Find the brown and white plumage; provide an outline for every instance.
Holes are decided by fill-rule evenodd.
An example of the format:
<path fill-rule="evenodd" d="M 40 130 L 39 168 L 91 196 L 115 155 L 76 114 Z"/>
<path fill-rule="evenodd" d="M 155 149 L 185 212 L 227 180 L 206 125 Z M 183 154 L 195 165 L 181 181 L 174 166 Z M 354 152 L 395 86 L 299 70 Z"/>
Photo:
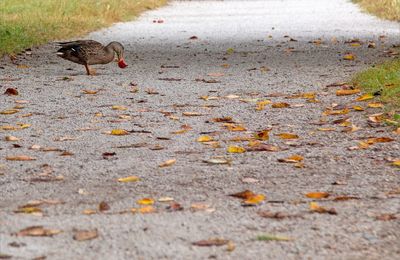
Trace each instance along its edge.
<path fill-rule="evenodd" d="M 61 48 L 57 51 L 57 55 L 64 59 L 80 64 L 84 65 L 89 76 L 94 74 L 92 70 L 90 70 L 89 65 L 100 64 L 106 64 L 112 62 L 114 59 L 116 53 L 118 60 L 118 64 L 120 68 L 125 68 L 127 65 L 123 58 L 124 48 L 121 43 L 117 42 L 112 42 L 105 46 L 100 43 L 96 41 L 90 40 L 77 40 L 79 41 L 64 42 L 60 42 Z"/>

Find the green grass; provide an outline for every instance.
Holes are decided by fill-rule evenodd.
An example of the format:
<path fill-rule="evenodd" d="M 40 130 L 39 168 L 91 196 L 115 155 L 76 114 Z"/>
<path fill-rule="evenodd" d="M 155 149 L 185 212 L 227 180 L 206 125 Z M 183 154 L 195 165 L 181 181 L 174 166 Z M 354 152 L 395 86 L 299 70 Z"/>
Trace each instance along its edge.
<path fill-rule="evenodd" d="M 372 14 L 384 19 L 392 20 L 396 21 L 400 21 L 400 0 L 354 0 L 352 1 L 358 4 L 359 4 L 362 9 Z"/>
<path fill-rule="evenodd" d="M 27 48 L 39 45 L 54 40 L 60 40 L 83 35 L 91 31 L 110 25 L 115 22 L 125 21 L 133 18 L 143 11 L 157 7 L 165 4 L 167 0 L 0 0 L 0 55 L 17 53 Z"/>
<path fill-rule="evenodd" d="M 389 61 L 375 66 L 359 73 L 354 76 L 353 80 L 353 84 L 358 87 L 369 93 L 375 93 L 381 90 L 381 94 L 379 97 L 380 100 L 386 103 L 393 108 L 400 108 L 400 58 L 395 60 Z"/>

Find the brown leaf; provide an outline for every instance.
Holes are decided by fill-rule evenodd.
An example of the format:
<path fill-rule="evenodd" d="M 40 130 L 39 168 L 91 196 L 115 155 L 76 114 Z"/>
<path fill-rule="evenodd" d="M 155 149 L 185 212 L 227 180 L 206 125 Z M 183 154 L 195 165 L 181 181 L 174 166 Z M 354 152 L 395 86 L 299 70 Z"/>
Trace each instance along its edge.
<path fill-rule="evenodd" d="M 220 122 L 229 123 L 233 123 L 232 117 L 223 117 L 219 118 L 213 118 L 212 121 L 215 122 Z"/>
<path fill-rule="evenodd" d="M 6 95 L 17 95 L 19 94 L 17 90 L 13 88 L 7 88 L 5 92 L 3 93 Z"/>
<path fill-rule="evenodd" d="M 176 163 L 176 159 L 172 159 L 168 160 L 160 164 L 159 167 L 161 168 L 170 166 Z"/>
<path fill-rule="evenodd" d="M 23 229 L 16 233 L 17 236 L 51 236 L 56 235 L 62 232 L 61 230 L 55 229 L 47 229 L 42 226 L 33 226 Z"/>
<path fill-rule="evenodd" d="M 300 162 L 305 158 L 299 155 L 294 155 L 292 156 L 291 156 L 287 158 L 278 159 L 279 162 L 292 163 L 296 163 Z"/>
<path fill-rule="evenodd" d="M 192 245 L 204 247 L 217 246 L 222 246 L 228 244 L 229 240 L 222 239 L 218 238 L 213 238 L 215 239 L 202 240 L 195 242 L 192 243 Z"/>
<path fill-rule="evenodd" d="M 24 155 L 18 155 L 16 156 L 10 156 L 6 157 L 6 160 L 15 161 L 29 161 L 36 160 L 36 158 Z"/>
<path fill-rule="evenodd" d="M 178 211 L 182 211 L 184 208 L 181 206 L 182 205 L 176 202 L 172 202 L 166 207 L 167 211 L 171 212 Z"/>
<path fill-rule="evenodd" d="M 276 135 L 278 136 L 282 139 L 297 139 L 300 137 L 296 134 L 290 133 L 281 133 Z"/>
<path fill-rule="evenodd" d="M 251 152 L 254 151 L 264 151 L 275 152 L 280 151 L 280 148 L 276 146 L 267 144 L 260 144 L 255 146 L 247 148 L 246 149 L 246 150 Z"/>
<path fill-rule="evenodd" d="M 99 205 L 99 210 L 102 211 L 106 211 L 110 209 L 110 207 L 108 203 L 104 201 L 102 201 Z"/>
<path fill-rule="evenodd" d="M 236 197 L 234 198 L 248 199 L 256 195 L 256 194 L 249 190 L 244 190 L 244 191 L 237 193 L 231 194 L 228 196 Z"/>
<path fill-rule="evenodd" d="M 98 233 L 97 229 L 92 229 L 94 230 L 75 230 L 74 232 L 73 239 L 77 241 L 80 241 L 91 240 L 98 237 Z"/>
<path fill-rule="evenodd" d="M 396 215 L 395 214 L 385 213 L 386 214 L 382 214 L 378 216 L 376 216 L 376 219 L 382 221 L 387 221 L 397 219 Z"/>
<path fill-rule="evenodd" d="M 354 200 L 360 199 L 359 197 L 351 196 L 339 196 L 337 197 L 336 197 L 332 200 L 335 201 L 344 201 L 351 200 L 356 199 Z"/>
<path fill-rule="evenodd" d="M 280 102 L 278 103 L 274 103 L 272 104 L 272 108 L 285 108 L 290 107 L 290 104 L 284 102 Z"/>
<path fill-rule="evenodd" d="M 335 215 L 337 214 L 336 210 L 333 208 L 328 209 L 318 205 L 319 204 L 315 202 L 311 202 L 310 205 L 310 209 L 312 212 L 321 213 L 325 213 Z"/>

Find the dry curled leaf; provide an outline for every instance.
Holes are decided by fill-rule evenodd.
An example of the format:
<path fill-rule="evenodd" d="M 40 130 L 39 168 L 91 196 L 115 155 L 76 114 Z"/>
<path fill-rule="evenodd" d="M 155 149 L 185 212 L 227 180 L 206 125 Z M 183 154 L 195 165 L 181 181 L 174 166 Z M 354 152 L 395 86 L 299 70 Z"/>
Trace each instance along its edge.
<path fill-rule="evenodd" d="M 124 135 L 128 135 L 130 133 L 126 130 L 122 129 L 115 129 L 111 130 L 110 134 L 113 135 L 120 136 Z"/>
<path fill-rule="evenodd" d="M 56 235 L 62 232 L 61 230 L 57 229 L 47 229 L 42 226 L 32 226 L 21 230 L 15 234 L 18 236 L 51 236 Z"/>
<path fill-rule="evenodd" d="M 159 167 L 161 168 L 170 166 L 176 163 L 176 159 L 172 159 L 168 160 L 160 164 Z"/>
<path fill-rule="evenodd" d="M 5 92 L 3 93 L 6 95 L 17 95 L 19 94 L 17 90 L 13 88 L 7 88 Z"/>
<path fill-rule="evenodd" d="M 350 61 L 355 60 L 355 55 L 351 53 L 347 53 L 349 54 L 345 54 L 343 57 L 344 60 L 346 60 Z"/>
<path fill-rule="evenodd" d="M 135 182 L 140 180 L 140 178 L 136 176 L 129 176 L 127 177 L 120 178 L 119 177 L 118 182 L 125 182 L 123 183 L 130 182 Z"/>
<path fill-rule="evenodd" d="M 280 148 L 276 146 L 267 144 L 260 144 L 253 146 L 246 149 L 247 151 L 251 152 L 266 151 L 271 152 L 275 152 L 280 151 Z"/>
<path fill-rule="evenodd" d="M 110 207 L 108 203 L 104 201 L 102 201 L 99 205 L 99 210 L 101 211 L 105 211 L 110 210 Z"/>
<path fill-rule="evenodd" d="M 285 108 L 290 107 L 290 104 L 284 102 L 280 102 L 278 103 L 274 103 L 272 104 L 272 108 Z"/>
<path fill-rule="evenodd" d="M 351 95 L 355 94 L 360 93 L 361 90 L 359 89 L 341 89 L 336 91 L 336 95 L 339 96 Z"/>
<path fill-rule="evenodd" d="M 265 195 L 261 194 L 255 194 L 255 195 L 248 198 L 243 201 L 243 205 L 248 206 L 256 205 L 259 204 L 265 200 Z"/>
<path fill-rule="evenodd" d="M 31 161 L 36 160 L 36 158 L 24 155 L 18 155 L 16 156 L 8 156 L 7 155 L 6 160 L 13 161 Z"/>
<path fill-rule="evenodd" d="M 374 95 L 370 93 L 366 93 L 368 94 L 365 94 L 357 98 L 356 101 L 362 101 L 369 100 L 374 98 Z"/>
<path fill-rule="evenodd" d="M 264 141 L 269 140 L 269 134 L 270 130 L 262 130 L 262 131 L 255 133 L 254 136 L 255 139 Z"/>
<path fill-rule="evenodd" d="M 300 137 L 296 134 L 290 133 L 281 133 L 276 135 L 278 136 L 282 139 L 297 139 Z"/>
<path fill-rule="evenodd" d="M 318 205 L 319 204 L 315 202 L 311 202 L 310 205 L 310 210 L 313 212 L 321 213 L 325 213 L 335 215 L 337 214 L 336 210 L 333 208 L 328 209 Z"/>
<path fill-rule="evenodd" d="M 296 163 L 300 162 L 304 160 L 304 157 L 303 157 L 299 155 L 293 155 L 287 158 L 278 159 L 279 162 L 292 163 Z"/>
<path fill-rule="evenodd" d="M 192 243 L 192 245 L 204 247 L 217 246 L 222 246 L 228 244 L 229 240 L 222 239 L 218 238 L 212 238 L 214 239 L 203 240 L 197 241 Z"/>
<path fill-rule="evenodd" d="M 98 93 L 98 90 L 86 90 L 86 89 L 82 91 L 83 94 L 94 95 Z"/>
<path fill-rule="evenodd" d="M 81 241 L 90 240 L 94 239 L 98 237 L 98 233 L 97 229 L 92 229 L 94 230 L 75 230 L 74 232 L 73 239 L 77 241 Z"/>
<path fill-rule="evenodd" d="M 249 190 L 244 190 L 244 191 L 237 193 L 232 194 L 228 195 L 230 196 L 243 199 L 248 199 L 256 195 L 256 194 Z"/>
<path fill-rule="evenodd" d="M 208 142 L 213 141 L 213 137 L 206 135 L 198 137 L 197 142 Z"/>
<path fill-rule="evenodd" d="M 258 101 L 256 106 L 256 110 L 259 111 L 264 110 L 265 106 L 271 103 L 271 101 L 267 100 L 261 100 L 263 101 Z"/>

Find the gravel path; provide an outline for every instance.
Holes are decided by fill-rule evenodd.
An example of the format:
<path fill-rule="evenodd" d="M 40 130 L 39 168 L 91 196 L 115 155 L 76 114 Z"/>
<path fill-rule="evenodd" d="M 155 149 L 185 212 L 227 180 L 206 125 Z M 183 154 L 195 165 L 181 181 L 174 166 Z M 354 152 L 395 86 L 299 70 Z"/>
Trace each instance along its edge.
<path fill-rule="evenodd" d="M 169 6 L 146 13 L 136 21 L 119 24 L 86 37 L 106 43 L 112 40 L 121 41 L 126 47 L 127 69 L 121 70 L 114 64 L 97 66 L 98 76 L 86 76 L 84 67 L 55 57 L 56 45 L 50 44 L 18 57 L 15 65 L 7 59 L 0 61 L 0 94 L 8 88 L 17 88 L 19 96 L 0 95 L 0 111 L 17 108 L 14 114 L 0 114 L 0 254 L 18 259 L 28 259 L 45 256 L 49 259 L 365 259 L 397 259 L 400 254 L 400 189 L 399 170 L 387 160 L 400 157 L 399 136 L 393 128 L 369 121 L 368 115 L 384 112 L 381 108 L 367 108 L 368 101 L 356 102 L 358 95 L 336 96 L 337 87 L 325 87 L 331 83 L 347 81 L 355 72 L 395 54 L 389 50 L 398 40 L 399 26 L 361 13 L 356 6 L 344 0 L 272 0 L 268 1 L 206 1 L 172 2 Z M 247 190 L 266 196 L 265 201 L 255 206 L 243 206 L 240 199 L 227 195 Z M 254 151 L 258 141 L 246 141 L 256 133 L 269 128 L 269 140 L 260 140 L 268 150 L 278 147 L 278 151 Z M 61 230 L 59 234 L 47 237 L 26 236 L 18 231 L 31 226 L 43 226 L 48 231 L 38 230 L 40 235 Z M 203 247 L 191 243 L 212 238 L 229 240 L 228 245 Z M 359 142 L 374 137 L 387 137 L 390 142 L 372 144 L 365 149 L 359 149 Z M 82 241 L 82 233 L 73 239 L 78 230 L 96 230 L 99 237 Z M 268 104 L 256 111 L 257 102 L 265 100 L 275 103 L 287 103 L 291 107 L 275 108 Z M 40 200 L 34 205 L 33 213 L 16 213 L 20 207 L 33 200 Z M 310 212 L 310 202 L 316 202 L 334 214 Z M 277 160 L 298 154 L 305 159 L 297 163 L 284 163 Z M 327 192 L 330 196 L 323 199 L 306 198 L 308 192 Z M 136 201 L 148 197 L 156 201 L 152 207 L 138 205 Z M 229 145 L 247 148 L 245 153 L 227 153 Z M 116 179 L 133 175 L 141 179 L 135 182 L 121 183 Z M 115 128 L 130 131 L 128 135 L 118 136 L 107 134 Z M 33 161 L 10 161 L 18 154 L 33 157 Z M 214 138 L 214 142 L 203 144 L 195 140 L 204 135 Z M 295 133 L 299 139 L 280 139 L 279 133 Z M 213 122 L 221 117 L 232 117 L 233 123 Z M 163 167 L 158 166 L 169 159 L 177 159 L 174 165 Z M 217 165 L 203 161 L 215 158 L 228 164 Z M 311 94 L 297 98 L 287 97 L 316 91 L 315 99 Z M 343 60 L 345 53 L 355 54 L 355 60 Z M 172 197 L 179 205 L 157 200 Z M 270 242 L 256 240 L 261 235 L 269 235 Z M 6 141 L 5 136 L 15 136 L 20 141 Z M 353 105 L 363 106 L 365 111 L 354 111 Z M 377 48 L 368 48 L 368 41 L 373 41 Z M 347 117 L 349 123 L 335 122 Z M 350 132 L 352 124 L 361 129 Z M 323 115 L 340 111 L 347 114 Z M 362 42 L 346 43 L 357 38 Z"/>

